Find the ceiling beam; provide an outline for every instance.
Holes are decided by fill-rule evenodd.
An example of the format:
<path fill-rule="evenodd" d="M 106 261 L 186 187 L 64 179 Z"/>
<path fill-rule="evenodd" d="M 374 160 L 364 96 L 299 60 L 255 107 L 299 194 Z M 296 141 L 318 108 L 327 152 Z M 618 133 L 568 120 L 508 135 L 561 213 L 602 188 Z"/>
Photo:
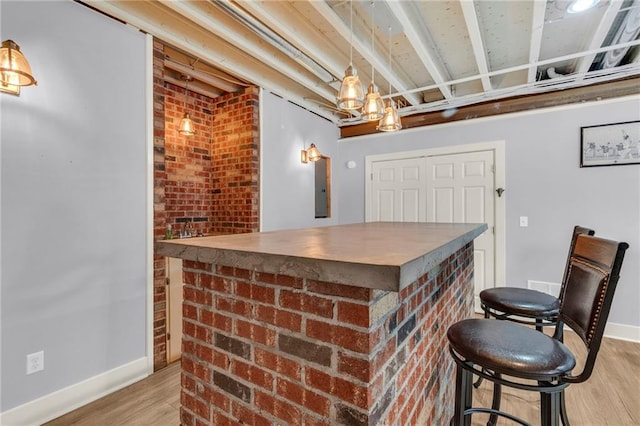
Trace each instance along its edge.
<path fill-rule="evenodd" d="M 214 99 L 218 97 L 223 94 L 223 92 L 215 90 L 208 89 L 199 84 L 198 85 L 198 81 L 193 81 L 188 87 L 189 91 L 201 94 L 210 98 Z M 171 83 L 186 90 L 187 90 L 187 87 L 184 80 L 177 79 L 173 77 L 169 76 L 165 74 L 163 78 L 165 82 Z"/>
<path fill-rule="evenodd" d="M 606 99 L 640 95 L 640 76 L 626 79 L 552 92 L 514 97 L 497 101 L 485 102 L 458 108 L 455 114 L 444 116 L 441 111 L 426 112 L 402 118 L 403 129 L 413 128 L 505 114 L 510 113 L 521 112 L 569 104 L 578 104 L 586 102 L 596 102 Z M 374 123 L 364 123 L 340 128 L 341 138 L 346 138 L 377 133 Z"/>
<path fill-rule="evenodd" d="M 141 1 L 126 2 L 118 1 L 93 0 L 87 3 L 92 7 L 123 22 L 127 23 L 206 62 L 211 64 L 232 75 L 236 75 L 245 80 L 278 94 L 334 123 L 338 123 L 338 117 L 305 96 L 300 94 L 303 91 L 290 89 L 291 81 L 278 72 L 239 51 L 236 47 L 202 29 L 183 21 L 179 23 L 174 16 L 144 6 L 149 4 Z"/>
<path fill-rule="evenodd" d="M 485 92 L 490 92 L 492 89 L 490 78 L 486 75 L 489 71 L 487 64 L 487 59 L 485 55 L 485 50 L 479 25 L 474 0 L 470 0 L 468 1 L 460 1 L 460 3 L 467 28 L 479 73 L 482 76 L 481 81 Z"/>
<path fill-rule="evenodd" d="M 537 78 L 537 63 L 539 59 L 541 47 L 545 15 L 547 3 L 546 1 L 534 1 L 533 6 L 531 28 L 531 34 L 529 50 L 529 63 L 530 65 L 527 70 L 528 75 L 526 80 L 530 83 L 535 82 Z"/>
<path fill-rule="evenodd" d="M 335 91 L 328 88 L 319 78 L 311 79 L 304 73 L 288 65 L 281 52 L 267 50 L 264 43 L 254 42 L 249 35 L 256 37 L 254 33 L 244 28 L 241 24 L 232 25 L 228 22 L 212 17 L 211 2 L 196 2 L 192 3 L 172 1 L 167 1 L 162 4 L 200 26 L 212 32 L 219 37 L 236 46 L 265 64 L 280 72 L 294 81 L 297 81 L 326 100 L 334 101 L 336 97 Z"/>
<path fill-rule="evenodd" d="M 402 2 L 391 1 L 387 1 L 387 5 L 396 19 L 400 22 L 406 35 L 408 40 L 432 78 L 444 97 L 448 99 L 453 97 L 450 87 L 447 82 L 450 78 L 447 72 L 442 70 L 430 53 L 427 47 L 423 41 L 424 36 L 419 34 L 403 7 Z"/>
<path fill-rule="evenodd" d="M 192 67 L 187 66 L 165 58 L 164 63 L 165 67 L 186 75 L 190 76 L 197 80 L 204 82 L 225 92 L 236 92 L 243 88 L 241 86 L 235 85 L 202 71 L 200 71 Z"/>

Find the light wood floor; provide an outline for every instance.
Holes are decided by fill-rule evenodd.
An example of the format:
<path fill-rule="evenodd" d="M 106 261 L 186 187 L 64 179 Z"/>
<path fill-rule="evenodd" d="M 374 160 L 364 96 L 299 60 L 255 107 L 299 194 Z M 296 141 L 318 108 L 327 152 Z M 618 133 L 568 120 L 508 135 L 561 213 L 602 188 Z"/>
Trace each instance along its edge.
<path fill-rule="evenodd" d="M 569 386 L 566 392 L 568 416 L 572 424 L 578 426 L 603 426 L 640 425 L 640 344 L 605 338 L 592 376 L 588 382 Z M 180 362 L 171 365 L 146 379 L 50 422 L 47 426 L 78 425 L 113 425 L 160 426 L 179 425 Z M 523 418 L 535 425 L 539 424 L 538 415 L 538 394 L 505 388 L 502 405 L 504 410 Z M 491 394 L 491 385 L 486 382 L 474 394 L 474 405 L 490 406 Z M 577 337 L 572 333 L 566 333 L 566 343 L 574 352 L 579 346 Z M 473 426 L 486 424 L 486 417 L 478 414 L 473 417 Z M 514 423 L 501 419 L 498 425 L 509 425 Z"/>

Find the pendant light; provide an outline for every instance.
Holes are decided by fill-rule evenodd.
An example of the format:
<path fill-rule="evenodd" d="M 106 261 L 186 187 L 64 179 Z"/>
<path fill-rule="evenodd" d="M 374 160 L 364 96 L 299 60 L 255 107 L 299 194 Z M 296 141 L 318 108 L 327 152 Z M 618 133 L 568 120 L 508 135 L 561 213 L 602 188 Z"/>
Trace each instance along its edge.
<path fill-rule="evenodd" d="M 19 46 L 13 40 L 4 40 L 0 47 L 0 83 L 3 86 L 23 86 L 38 85 L 32 74 L 31 68 L 27 60 L 20 50 Z"/>
<path fill-rule="evenodd" d="M 343 110 L 356 110 L 362 108 L 364 101 L 364 92 L 356 70 L 352 63 L 353 51 L 353 37 L 352 14 L 352 0 L 350 0 L 350 54 L 350 61 L 349 65 L 345 71 L 345 75 L 342 81 L 337 101 L 337 108 Z"/>
<path fill-rule="evenodd" d="M 185 112 L 184 117 L 181 119 L 178 131 L 182 135 L 187 136 L 191 136 L 195 135 L 195 129 L 192 121 L 187 111 L 186 113 L 187 106 L 188 84 L 193 78 L 187 75 L 183 75 L 180 77 L 186 81 L 185 90 L 185 103 L 184 101 Z"/>
<path fill-rule="evenodd" d="M 374 121 L 379 120 L 383 117 L 384 111 L 384 104 L 374 80 L 375 70 L 372 59 L 371 63 L 372 67 L 371 76 L 372 74 L 372 80 L 368 88 L 362 112 L 364 118 L 368 121 Z M 372 55 L 375 55 L 374 40 L 374 29 L 375 25 L 374 6 L 374 1 L 371 2 L 372 16 L 371 35 Z"/>
<path fill-rule="evenodd" d="M 389 97 L 387 105 L 385 109 L 384 114 L 377 127 L 377 130 L 382 131 L 388 132 L 400 130 L 402 127 L 398 114 L 397 107 L 395 103 L 391 97 Z M 392 67 L 391 54 L 391 27 L 389 27 L 389 70 L 391 71 Z M 391 92 L 391 83 L 389 80 L 389 95 Z"/>

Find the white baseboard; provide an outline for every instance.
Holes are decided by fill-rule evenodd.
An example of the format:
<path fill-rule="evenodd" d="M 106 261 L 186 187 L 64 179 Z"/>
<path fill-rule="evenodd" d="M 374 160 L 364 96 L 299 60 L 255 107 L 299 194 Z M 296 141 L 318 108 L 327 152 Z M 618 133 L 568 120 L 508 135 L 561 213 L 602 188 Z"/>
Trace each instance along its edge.
<path fill-rule="evenodd" d="M 38 425 L 56 418 L 73 410 L 149 376 L 149 365 L 147 356 L 139 359 L 60 390 L 54 392 L 6 411 L 0 414 L 0 425 L 7 426 L 29 426 Z"/>
<path fill-rule="evenodd" d="M 604 336 L 617 339 L 640 343 L 640 327 L 623 324 L 608 322 L 605 328 Z"/>

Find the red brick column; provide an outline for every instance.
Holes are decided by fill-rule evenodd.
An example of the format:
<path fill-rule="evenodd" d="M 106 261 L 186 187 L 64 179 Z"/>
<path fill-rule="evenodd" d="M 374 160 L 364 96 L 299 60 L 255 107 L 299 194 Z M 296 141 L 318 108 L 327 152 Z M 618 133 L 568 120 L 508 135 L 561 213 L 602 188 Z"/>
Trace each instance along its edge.
<path fill-rule="evenodd" d="M 447 349 L 446 330 L 454 322 L 473 315 L 473 243 L 469 244 L 398 293 L 367 289 L 189 261 L 184 261 L 185 279 L 184 329 L 182 367 L 181 421 L 183 425 L 228 424 L 269 425 L 275 423 L 318 425 L 445 424 L 453 413 L 454 368 Z"/>
<path fill-rule="evenodd" d="M 167 220 L 165 212 L 165 185 L 167 177 L 165 166 L 165 98 L 164 75 L 164 45 L 154 38 L 153 47 L 153 91 L 154 155 L 153 159 L 154 163 L 154 241 L 162 239 L 165 234 Z M 166 306 L 166 258 L 154 254 L 153 300 L 154 306 L 153 333 L 154 371 L 167 365 L 166 326 L 167 311 Z"/>

